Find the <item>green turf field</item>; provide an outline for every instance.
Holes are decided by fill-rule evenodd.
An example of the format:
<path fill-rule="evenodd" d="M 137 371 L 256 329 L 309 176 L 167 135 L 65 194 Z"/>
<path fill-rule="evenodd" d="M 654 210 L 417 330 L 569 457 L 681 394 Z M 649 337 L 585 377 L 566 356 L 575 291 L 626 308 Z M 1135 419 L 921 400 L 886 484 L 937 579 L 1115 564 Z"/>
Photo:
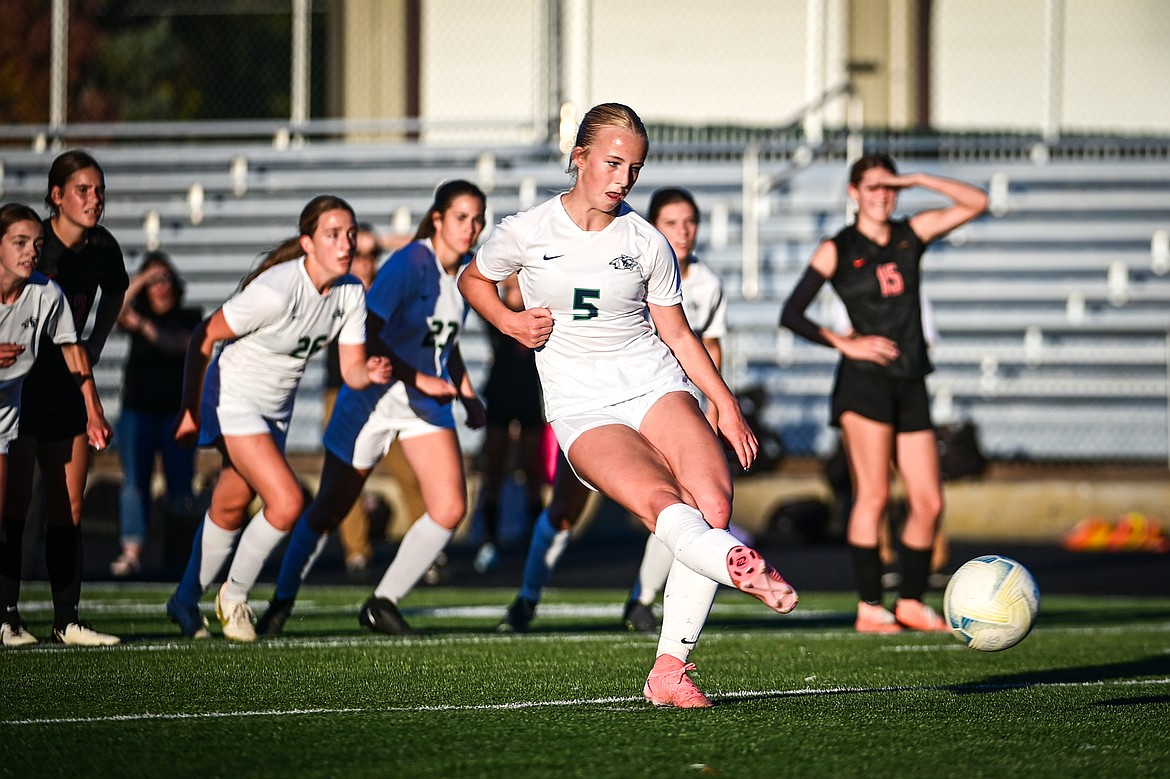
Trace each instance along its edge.
<path fill-rule="evenodd" d="M 77 650 L 48 644 L 48 591 L 31 584 L 23 592 L 22 612 L 42 644 L 0 651 L 1 776 L 186 777 L 533 776 L 537 777 L 712 776 L 737 777 L 961 776 L 1170 777 L 1170 599 L 1047 596 L 1036 631 L 1018 647 L 999 654 L 979 654 L 946 635 L 859 636 L 851 630 L 853 600 L 848 595 L 806 593 L 794 615 L 778 617 L 742 593 L 721 591 L 695 661 L 698 684 L 717 705 L 709 710 L 656 710 L 639 693 L 655 652 L 655 639 L 616 630 L 623 592 L 602 590 L 552 591 L 527 636 L 504 636 L 492 632 L 512 593 L 485 589 L 418 589 L 403 605 L 408 618 L 426 637 L 388 640 L 357 628 L 355 614 L 368 589 L 307 587 L 284 637 L 245 645 L 179 639 L 162 612 L 170 587 L 91 585 L 84 590 L 83 615 L 97 627 L 126 637 L 122 647 Z"/>

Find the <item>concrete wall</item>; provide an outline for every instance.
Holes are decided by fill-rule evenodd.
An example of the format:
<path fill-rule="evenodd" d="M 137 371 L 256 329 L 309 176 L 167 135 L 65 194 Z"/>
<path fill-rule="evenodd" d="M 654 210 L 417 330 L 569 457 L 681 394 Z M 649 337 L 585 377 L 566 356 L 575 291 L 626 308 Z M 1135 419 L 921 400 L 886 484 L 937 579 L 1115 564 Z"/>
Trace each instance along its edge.
<path fill-rule="evenodd" d="M 1050 63 L 1045 54 L 1048 4 L 1042 0 L 936 0 L 933 7 L 932 112 L 935 127 L 943 130 L 992 129 L 1031 130 L 1043 124 L 1050 102 L 1046 76 Z M 1064 131 L 1105 132 L 1164 132 L 1170 124 L 1170 108 L 1165 85 L 1170 82 L 1170 4 L 1153 0 L 1066 0 L 1053 6 L 1063 9 L 1061 56 L 1053 61 L 1052 100 Z"/>
<path fill-rule="evenodd" d="M 421 0 L 420 95 L 422 115 L 429 120 L 480 121 L 483 141 L 506 135 L 521 141 L 539 139 L 565 98 L 588 105 L 611 100 L 630 103 L 649 122 L 772 126 L 790 120 L 822 90 L 841 81 L 852 63 L 854 81 L 863 97 L 867 126 L 917 127 L 924 103 L 936 129 L 1039 131 L 1049 122 L 1065 131 L 1164 132 L 1170 121 L 1164 85 L 1170 81 L 1170 3 L 1153 0 L 742 0 L 714 4 L 705 0 Z M 407 0 L 336 0 L 344 28 L 342 89 L 347 117 L 398 116 L 404 110 Z M 921 67 L 929 68 L 929 94 L 922 93 Z M 928 62 L 921 62 L 925 29 L 930 37 Z M 830 126 L 843 118 L 838 105 L 827 116 Z M 528 137 L 516 137 L 516 126 L 533 128 Z M 486 125 L 492 122 L 512 125 L 504 132 Z M 927 14 L 929 29 L 918 23 Z"/>

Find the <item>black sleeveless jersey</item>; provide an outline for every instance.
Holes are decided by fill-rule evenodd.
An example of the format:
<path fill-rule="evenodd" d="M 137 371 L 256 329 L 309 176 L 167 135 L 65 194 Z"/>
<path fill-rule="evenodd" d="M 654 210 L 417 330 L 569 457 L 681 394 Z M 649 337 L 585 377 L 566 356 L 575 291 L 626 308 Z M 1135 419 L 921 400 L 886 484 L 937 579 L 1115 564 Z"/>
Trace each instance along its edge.
<path fill-rule="evenodd" d="M 872 362 L 857 362 L 859 367 L 881 371 L 898 378 L 920 378 L 932 371 L 923 330 L 920 298 L 921 258 L 926 246 L 911 229 L 907 220 L 891 221 L 890 241 L 883 247 L 864 236 L 852 225 L 843 229 L 832 239 L 837 251 L 837 270 L 830 282 L 843 302 L 854 330 L 861 335 L 881 335 L 898 344 L 899 358 L 885 367 Z"/>

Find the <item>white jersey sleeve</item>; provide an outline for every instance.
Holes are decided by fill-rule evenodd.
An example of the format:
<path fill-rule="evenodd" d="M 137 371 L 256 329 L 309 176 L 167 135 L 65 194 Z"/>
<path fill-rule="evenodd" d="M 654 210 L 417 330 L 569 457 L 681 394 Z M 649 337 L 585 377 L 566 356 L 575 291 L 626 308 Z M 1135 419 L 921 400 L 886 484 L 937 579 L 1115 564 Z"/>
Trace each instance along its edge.
<path fill-rule="evenodd" d="M 20 344 L 26 348 L 17 356 L 13 365 L 0 369 L 0 408 L 19 407 L 20 389 L 25 377 L 31 369 L 46 340 L 58 345 L 77 343 L 78 339 L 71 310 L 60 287 L 42 274 L 34 272 L 15 302 L 11 304 L 0 304 L 0 342 Z"/>
<path fill-rule="evenodd" d="M 707 266 L 692 259 L 686 275 L 682 280 L 683 307 L 689 325 L 700 338 L 718 339 L 726 335 L 726 299 L 721 278 Z"/>

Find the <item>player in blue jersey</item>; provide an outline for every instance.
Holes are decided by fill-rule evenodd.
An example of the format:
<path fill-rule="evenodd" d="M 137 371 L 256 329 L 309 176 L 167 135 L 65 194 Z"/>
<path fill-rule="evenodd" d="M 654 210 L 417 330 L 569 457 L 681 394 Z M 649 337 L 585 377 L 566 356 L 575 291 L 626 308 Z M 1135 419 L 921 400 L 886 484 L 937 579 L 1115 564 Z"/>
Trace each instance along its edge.
<path fill-rule="evenodd" d="M 922 321 L 920 260 L 928 244 L 984 213 L 988 194 L 971 184 L 922 173 L 899 175 L 890 156 L 872 153 L 859 159 L 851 168 L 848 195 L 858 208 L 855 222 L 818 246 L 805 272 L 783 306 L 780 323 L 811 341 L 837 349 L 841 355 L 831 402 L 832 424 L 840 428 L 856 491 L 846 531 L 860 598 L 854 627 L 860 632 L 890 633 L 904 630 L 948 631 L 945 621 L 921 601 L 928 584 L 932 551 L 943 506 L 937 441 L 931 420 L 925 376 L 932 370 Z M 902 576 L 894 612 L 883 607 L 878 529 L 888 501 L 892 462 L 902 477 L 909 510 L 902 533 Z M 851 329 L 839 333 L 810 321 L 804 312 L 828 279 L 846 307 Z M 952 201 L 948 206 L 925 210 L 904 219 L 892 219 L 900 190 L 922 186 Z"/>
<path fill-rule="evenodd" d="M 361 392 L 342 388 L 324 436 L 325 458 L 318 494 L 297 523 L 282 563 L 274 596 L 259 625 L 262 634 L 281 634 L 300 587 L 328 538 L 360 494 L 367 477 L 397 438 L 418 481 L 426 512 L 411 526 L 383 577 L 358 614 L 361 626 L 393 636 L 414 633 L 397 606 L 439 557 L 466 511 L 466 491 L 463 458 L 456 432 L 452 401 L 462 402 L 470 428 L 482 427 L 486 413 L 469 377 L 457 343 L 469 308 L 456 287 L 456 278 L 467 262 L 485 223 L 486 196 L 472 183 L 457 179 L 441 184 L 411 243 L 391 255 L 381 267 L 368 294 L 371 348 L 388 355 L 394 364 L 394 381 L 387 387 L 372 387 Z"/>
<path fill-rule="evenodd" d="M 167 604 L 167 613 L 187 637 L 209 636 L 198 602 L 239 542 L 226 580 L 217 595 L 215 609 L 228 640 L 253 641 L 256 637 L 247 595 L 269 554 L 290 531 L 303 507 L 302 488 L 283 453 L 296 392 L 308 360 L 334 338 L 339 342 L 341 370 L 347 386 L 361 388 L 389 381 L 391 366 L 386 357 L 366 356 L 366 310 L 362 283 L 349 273 L 356 241 L 356 221 L 352 207 L 339 197 L 318 195 L 305 206 L 299 220 L 299 235 L 282 243 L 240 284 L 242 288 L 193 331 L 187 354 L 182 401 L 174 436 L 181 445 L 215 446 L 224 459 L 206 517 L 196 533 L 189 562 L 178 588 Z M 264 504 L 243 530 L 247 508 L 258 494 Z M 213 359 L 217 343 L 226 342 Z"/>
<path fill-rule="evenodd" d="M 583 483 L 605 494 L 639 518 L 675 556 L 666 587 L 663 624 L 655 663 L 642 692 L 655 706 L 708 707 L 712 704 L 690 680 L 688 656 L 697 641 L 720 583 L 749 592 L 782 614 L 796 607 L 796 593 L 759 555 L 726 532 L 731 512 L 732 479 L 723 449 L 694 396 L 695 387 L 719 408 L 719 430 L 745 469 L 756 459 L 757 442 L 731 393 L 683 313 L 678 266 L 667 239 L 624 202 L 643 167 L 649 143 L 644 124 L 629 107 L 613 102 L 592 107 L 583 117 L 570 158 L 573 188 L 529 210 L 503 220 L 460 279 L 460 289 L 477 311 L 498 329 L 536 351 L 547 417 L 572 468 Z M 526 309 L 516 313 L 503 304 L 495 285 L 517 272 Z"/>
<path fill-rule="evenodd" d="M 4 506 L 9 482 L 9 447 L 18 436 L 23 384 L 41 349 L 48 344 L 57 346 L 82 395 L 87 415 L 86 436 L 88 444 L 100 449 L 108 444 L 111 430 L 105 420 L 85 348 L 79 343 L 71 309 L 58 285 L 35 271 L 42 243 L 43 227 L 37 212 L 22 204 L 10 203 L 0 207 L 0 506 Z M 20 616 L 17 605 L 18 590 L 5 587 L 0 594 L 0 646 L 10 647 L 37 643 Z M 56 639 L 79 644 L 115 644 L 119 640 L 76 623 L 71 631 L 53 633 Z M 21 551 L 20 536 L 0 532 L 0 556 L 8 566 L 13 555 L 18 566 Z M 7 532 L 8 512 L 0 510 L 0 522 Z M 20 485 L 18 489 L 27 490 L 30 485 Z"/>

